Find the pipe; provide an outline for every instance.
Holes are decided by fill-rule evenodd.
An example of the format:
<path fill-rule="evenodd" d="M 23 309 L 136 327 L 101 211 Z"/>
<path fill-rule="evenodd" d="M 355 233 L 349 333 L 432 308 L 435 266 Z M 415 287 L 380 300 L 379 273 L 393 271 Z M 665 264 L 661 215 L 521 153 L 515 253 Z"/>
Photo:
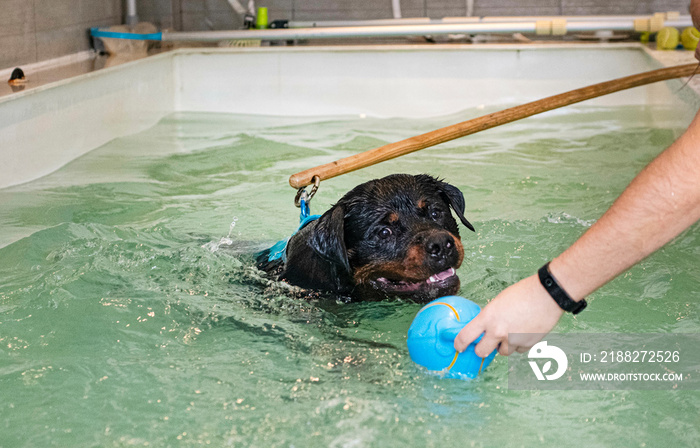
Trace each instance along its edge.
<path fill-rule="evenodd" d="M 125 39 L 128 40 L 143 40 L 162 41 L 162 32 L 150 33 L 151 34 L 128 33 L 111 31 L 101 30 L 98 28 L 91 28 L 90 33 L 92 37 L 101 38 Z"/>
<path fill-rule="evenodd" d="M 247 11 L 241 4 L 238 0 L 227 0 L 229 4 L 238 15 L 241 16 L 245 15 Z"/>
<path fill-rule="evenodd" d="M 611 15 L 609 16 L 499 16 L 471 17 L 445 17 L 441 19 L 419 18 L 386 19 L 370 20 L 324 21 L 288 21 L 288 27 L 294 28 L 331 27 L 360 26 L 415 25 L 420 24 L 495 23 L 508 23 L 531 22 L 546 20 L 564 20 L 568 22 L 602 22 L 633 21 L 639 19 L 650 19 L 650 15 Z M 673 23 L 690 26 L 690 16 L 679 16 L 675 18 L 664 20 L 668 26 L 677 26 Z"/>
<path fill-rule="evenodd" d="M 248 5 L 247 3 L 247 8 L 242 5 L 238 0 L 227 0 L 229 4 L 232 8 L 238 15 L 242 17 L 248 14 L 255 16 L 256 12 L 255 7 L 254 0 L 249 0 Z"/>
<path fill-rule="evenodd" d="M 606 22 L 609 21 L 622 21 L 641 19 L 647 19 L 651 17 L 650 15 L 596 15 L 586 16 L 580 15 L 582 16 L 485 16 L 479 19 L 482 23 L 519 22 L 523 22 L 541 20 L 545 20 L 564 19 L 568 22 L 587 21 L 585 22 L 598 21 Z M 678 16 L 678 18 L 688 18 L 691 16 Z M 453 18 L 444 18 L 450 20 Z M 456 19 L 461 19 L 457 17 Z"/>
<path fill-rule="evenodd" d="M 401 11 L 400 0 L 392 0 L 392 10 L 394 19 L 400 19 L 402 16 Z"/>
<path fill-rule="evenodd" d="M 469 17 L 473 16 L 474 2 L 474 0 L 466 0 L 466 16 Z"/>
<path fill-rule="evenodd" d="M 630 19 L 625 20 L 595 21 L 575 21 L 569 22 L 559 19 L 556 24 L 543 20 L 524 22 L 494 23 L 453 23 L 402 25 L 387 25 L 348 27 L 245 30 L 226 30 L 199 32 L 166 32 L 144 35 L 103 31 L 95 28 L 91 30 L 94 37 L 122 38 L 140 40 L 215 42 L 225 40 L 244 40 L 248 39 L 265 40 L 286 40 L 309 39 L 386 37 L 398 37 L 455 34 L 549 34 L 562 35 L 568 32 L 621 31 L 637 31 L 636 20 Z M 680 27 L 693 26 L 689 16 L 685 16 L 661 23 L 665 26 Z"/>
<path fill-rule="evenodd" d="M 136 25 L 139 21 L 136 4 L 136 0 L 127 0 L 126 3 L 127 14 L 126 15 L 126 24 L 130 26 Z"/>
<path fill-rule="evenodd" d="M 518 23 L 482 23 L 397 26 L 338 27 L 330 28 L 276 29 L 239 31 L 179 32 L 163 32 L 162 41 L 195 41 L 199 42 L 250 39 L 275 40 L 379 37 L 396 37 L 455 34 L 512 34 L 516 33 L 531 34 L 538 34 L 540 22 L 522 22 Z M 577 22 L 567 23 L 563 33 L 568 32 L 588 32 L 604 30 L 617 31 L 635 31 L 635 24 L 633 20 L 597 22 Z M 678 21 L 673 26 L 690 26 L 690 18 L 686 24 Z"/>
<path fill-rule="evenodd" d="M 289 21 L 288 24 L 289 28 L 339 27 L 356 26 L 378 26 L 401 25 L 409 25 L 428 24 L 432 23 L 430 18 L 424 17 L 426 18 L 412 18 L 390 19 L 361 20 L 317 21 Z"/>

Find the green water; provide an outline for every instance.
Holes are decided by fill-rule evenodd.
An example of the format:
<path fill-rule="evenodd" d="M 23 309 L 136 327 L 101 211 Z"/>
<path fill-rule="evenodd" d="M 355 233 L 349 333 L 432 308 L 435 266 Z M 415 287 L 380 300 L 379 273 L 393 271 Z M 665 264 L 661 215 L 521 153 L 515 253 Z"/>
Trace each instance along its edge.
<path fill-rule="evenodd" d="M 700 446 L 700 391 L 510 391 L 507 386 L 508 359 L 500 357 L 475 381 L 444 380 L 426 375 L 407 358 L 406 330 L 421 305 L 397 301 L 347 304 L 299 299 L 283 285 L 268 281 L 252 267 L 251 253 L 293 232 L 298 218 L 287 176 L 305 168 L 488 112 L 473 110 L 455 116 L 418 120 L 341 117 L 303 119 L 209 114 L 174 114 L 145 132 L 113 141 L 40 180 L 0 191 L 0 447 L 91 446 L 253 446 L 257 447 L 520 446 Z M 465 263 L 459 271 L 462 295 L 484 305 L 504 287 L 528 275 L 565 248 L 594 222 L 639 170 L 678 136 L 691 117 L 688 111 L 660 107 L 600 108 L 580 107 L 519 122 L 325 182 L 311 206 L 316 213 L 324 210 L 351 187 L 370 179 L 397 172 L 436 174 L 461 188 L 467 201 L 467 215 L 478 233 L 464 231 Z M 593 295 L 587 310 L 578 317 L 564 316 L 556 330 L 564 332 L 700 332 L 700 228 L 696 225 L 670 245 Z"/>

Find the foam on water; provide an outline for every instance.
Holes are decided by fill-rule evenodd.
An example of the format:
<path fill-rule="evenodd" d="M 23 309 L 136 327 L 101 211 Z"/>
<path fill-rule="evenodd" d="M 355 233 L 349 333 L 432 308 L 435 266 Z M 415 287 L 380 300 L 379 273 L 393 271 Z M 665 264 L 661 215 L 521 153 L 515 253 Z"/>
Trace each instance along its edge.
<path fill-rule="evenodd" d="M 397 301 L 343 304 L 322 298 L 304 299 L 295 288 L 271 281 L 253 267 L 253 253 L 292 233 L 299 222 L 287 176 L 302 169 L 491 111 L 471 110 L 455 116 L 418 120 L 341 117 L 306 119 L 176 113 L 146 132 L 114 140 L 42 180 L 0 191 L 0 444 L 4 446 L 159 446 L 180 445 L 247 446 L 570 446 L 573 439 L 591 446 L 688 446 L 700 441 L 698 392 L 621 391 L 547 392 L 508 391 L 506 359 L 498 357 L 481 378 L 469 383 L 429 377 L 408 359 L 406 332 L 420 304 Z M 462 281 L 460 294 L 483 306 L 501 289 L 531 273 L 570 244 L 593 223 L 644 165 L 678 136 L 691 117 L 683 111 L 672 109 L 578 107 L 508 125 L 324 182 L 311 207 L 322 212 L 356 184 L 394 172 L 431 173 L 459 187 L 465 195 L 468 216 L 477 233 L 462 231 L 466 263 L 457 271 Z M 593 295 L 587 310 L 577 318 L 566 316 L 556 329 L 569 332 L 700 332 L 699 228 L 695 226 L 667 247 Z"/>

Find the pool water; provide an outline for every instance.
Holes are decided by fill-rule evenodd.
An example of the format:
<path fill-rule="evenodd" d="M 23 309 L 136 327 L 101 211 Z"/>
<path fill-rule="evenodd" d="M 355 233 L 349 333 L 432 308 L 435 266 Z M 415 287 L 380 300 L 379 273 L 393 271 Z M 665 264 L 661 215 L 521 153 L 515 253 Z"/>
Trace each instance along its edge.
<path fill-rule="evenodd" d="M 409 360 L 405 332 L 421 305 L 408 302 L 348 303 L 302 298 L 283 284 L 270 281 L 254 268 L 251 254 L 290 234 L 299 222 L 287 178 L 296 171 L 486 113 L 487 109 L 422 120 L 339 117 L 301 118 L 179 113 L 166 117 L 149 130 L 108 143 L 44 178 L 0 192 L 0 446 L 253 446 L 257 447 L 452 446 L 691 446 L 700 444 L 700 391 L 514 391 L 507 388 L 508 359 L 498 356 L 481 378 L 468 382 L 431 377 Z M 483 306 L 504 287 L 528 275 L 568 246 L 604 212 L 637 172 L 680 134 L 692 116 L 682 107 L 577 107 L 511 124 L 323 182 L 311 210 L 320 213 L 356 184 L 392 173 L 432 173 L 459 187 L 466 197 L 467 216 L 478 232 L 462 231 L 465 253 L 460 294 Z M 700 228 L 697 224 L 668 246 L 591 296 L 588 309 L 577 317 L 566 315 L 555 330 L 563 332 L 700 332 Z"/>

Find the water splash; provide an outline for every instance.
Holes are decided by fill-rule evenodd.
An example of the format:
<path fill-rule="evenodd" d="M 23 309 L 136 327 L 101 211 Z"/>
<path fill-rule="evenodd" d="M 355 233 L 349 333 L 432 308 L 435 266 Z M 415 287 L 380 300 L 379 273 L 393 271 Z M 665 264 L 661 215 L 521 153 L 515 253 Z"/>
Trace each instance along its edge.
<path fill-rule="evenodd" d="M 236 225 L 239 217 L 234 216 L 230 225 L 228 233 L 226 237 L 222 237 L 218 242 L 211 241 L 201 246 L 213 253 L 218 251 L 222 246 L 233 246 L 233 240 L 231 236 Z"/>
<path fill-rule="evenodd" d="M 549 214 L 546 219 L 549 223 L 558 224 L 576 224 L 585 227 L 590 227 L 594 224 L 596 220 L 594 219 L 585 220 L 571 215 L 567 213 L 563 213 L 559 216 Z"/>

